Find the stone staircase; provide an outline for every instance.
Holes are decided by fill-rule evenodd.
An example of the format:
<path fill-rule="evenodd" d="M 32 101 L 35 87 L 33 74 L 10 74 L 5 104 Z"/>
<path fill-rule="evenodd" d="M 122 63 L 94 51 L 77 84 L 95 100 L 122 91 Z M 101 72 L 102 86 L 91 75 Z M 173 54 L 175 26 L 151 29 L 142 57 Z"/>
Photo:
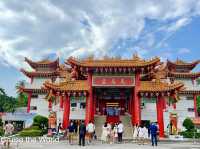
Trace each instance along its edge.
<path fill-rule="evenodd" d="M 101 137 L 102 131 L 102 127 L 106 121 L 106 116 L 100 116 L 98 115 L 94 117 L 95 131 L 95 132 L 97 136 L 98 141 Z"/>
<path fill-rule="evenodd" d="M 126 139 L 132 139 L 133 135 L 133 130 L 131 122 L 131 117 L 127 115 L 123 115 L 125 116 L 120 116 L 120 120 L 121 120 L 124 126 L 124 131 L 123 138 Z M 96 116 L 95 117 L 94 121 L 96 134 L 97 135 L 97 139 L 100 139 L 101 138 L 102 128 L 103 125 L 106 121 L 106 116 L 98 116 L 100 115 Z"/>
<path fill-rule="evenodd" d="M 132 139 L 133 137 L 133 129 L 131 121 L 131 117 L 128 115 L 123 115 L 125 116 L 120 116 L 120 120 L 121 120 L 124 126 L 124 130 L 123 137 L 125 139 Z"/>

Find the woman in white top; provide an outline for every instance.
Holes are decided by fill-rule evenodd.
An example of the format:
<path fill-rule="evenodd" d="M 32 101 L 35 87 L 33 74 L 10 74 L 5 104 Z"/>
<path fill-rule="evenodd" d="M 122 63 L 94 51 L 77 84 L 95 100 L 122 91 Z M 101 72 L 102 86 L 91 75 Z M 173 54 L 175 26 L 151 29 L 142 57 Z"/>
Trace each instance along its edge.
<path fill-rule="evenodd" d="M 145 132 L 145 128 L 142 126 L 141 125 L 138 129 L 139 145 L 141 144 L 144 145 Z"/>
<path fill-rule="evenodd" d="M 117 142 L 118 134 L 117 124 L 113 124 L 115 125 L 112 127 L 111 133 L 112 139 L 112 143 L 116 143 Z"/>
<path fill-rule="evenodd" d="M 134 142 L 137 142 L 138 138 L 138 127 L 137 123 L 134 127 L 133 134 L 133 138 Z"/>
<path fill-rule="evenodd" d="M 148 131 L 147 127 L 144 126 L 143 130 L 144 128 L 144 142 L 146 142 L 147 144 L 149 137 Z"/>
<path fill-rule="evenodd" d="M 101 137 L 102 143 L 103 143 L 107 142 L 108 138 L 108 128 L 109 130 L 107 123 L 106 121 L 102 128 L 102 133 Z"/>

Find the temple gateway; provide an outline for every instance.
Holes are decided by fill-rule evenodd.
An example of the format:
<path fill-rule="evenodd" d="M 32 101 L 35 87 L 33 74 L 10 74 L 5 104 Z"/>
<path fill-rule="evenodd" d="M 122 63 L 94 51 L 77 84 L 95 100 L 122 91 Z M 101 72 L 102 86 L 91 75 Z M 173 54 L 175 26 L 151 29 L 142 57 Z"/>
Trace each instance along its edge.
<path fill-rule="evenodd" d="M 27 112 L 37 113 L 48 117 L 50 111 L 56 112 L 57 120 L 61 120 L 64 128 L 66 128 L 70 120 L 85 120 L 86 125 L 90 121 L 94 121 L 97 130 L 101 128 L 102 124 L 106 121 L 114 123 L 120 120 L 124 123 L 126 132 L 132 132 L 132 125 L 139 124 L 148 124 L 151 122 L 157 122 L 160 130 L 159 137 L 163 137 L 168 133 L 172 134 L 183 129 L 182 123 L 186 117 L 195 118 L 199 117 L 196 106 L 196 101 L 197 97 L 200 93 L 200 88 L 197 83 L 196 79 L 200 76 L 200 73 L 191 72 L 194 67 L 200 62 L 198 61 L 188 63 L 177 59 L 175 62 L 169 61 L 162 63 L 158 57 L 148 60 L 142 59 L 134 54 L 132 59 L 111 58 L 95 59 L 91 57 L 81 60 L 70 57 L 66 59 L 65 64 L 60 64 L 58 58 L 54 61 L 46 60 L 35 62 L 25 57 L 25 61 L 32 67 L 33 71 L 20 70 L 30 79 L 30 83 L 20 89 L 28 94 L 28 99 Z M 169 126 L 173 126 L 174 130 L 169 130 Z"/>

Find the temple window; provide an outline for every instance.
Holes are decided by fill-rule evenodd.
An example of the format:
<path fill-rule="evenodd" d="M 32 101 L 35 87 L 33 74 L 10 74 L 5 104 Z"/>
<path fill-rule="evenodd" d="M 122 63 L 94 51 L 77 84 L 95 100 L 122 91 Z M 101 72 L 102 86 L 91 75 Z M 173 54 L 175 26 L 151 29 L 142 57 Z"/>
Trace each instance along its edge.
<path fill-rule="evenodd" d="M 188 110 L 187 108 L 188 112 L 194 112 L 194 108 L 188 108 Z"/>
<path fill-rule="evenodd" d="M 187 96 L 186 99 L 189 100 L 194 100 L 194 98 L 190 96 Z"/>
<path fill-rule="evenodd" d="M 77 103 L 71 103 L 71 107 L 73 108 L 77 107 Z"/>
<path fill-rule="evenodd" d="M 85 102 L 81 102 L 80 105 L 80 109 L 85 109 L 86 107 L 86 103 Z"/>
<path fill-rule="evenodd" d="M 31 105 L 30 110 L 37 110 L 37 106 L 32 106 Z"/>

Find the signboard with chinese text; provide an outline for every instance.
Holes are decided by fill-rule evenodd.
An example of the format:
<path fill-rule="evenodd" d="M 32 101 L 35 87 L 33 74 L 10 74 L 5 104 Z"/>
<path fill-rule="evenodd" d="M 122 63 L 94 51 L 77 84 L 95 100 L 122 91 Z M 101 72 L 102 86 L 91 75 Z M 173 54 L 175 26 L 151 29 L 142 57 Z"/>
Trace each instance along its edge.
<path fill-rule="evenodd" d="M 93 76 L 92 81 L 92 86 L 110 87 L 131 87 L 135 86 L 135 82 L 134 78 L 136 77 L 132 76 Z"/>

